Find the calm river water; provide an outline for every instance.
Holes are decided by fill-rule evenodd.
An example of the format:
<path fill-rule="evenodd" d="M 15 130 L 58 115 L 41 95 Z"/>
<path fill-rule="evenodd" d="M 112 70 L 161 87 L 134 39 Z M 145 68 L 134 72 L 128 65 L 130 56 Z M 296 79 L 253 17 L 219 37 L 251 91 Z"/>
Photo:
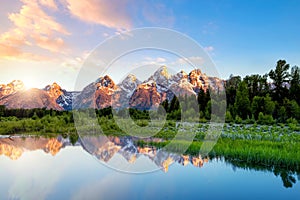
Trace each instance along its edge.
<path fill-rule="evenodd" d="M 93 148 L 83 147 L 79 141 L 74 146 L 68 140 L 61 137 L 51 138 L 14 137 L 10 138 L 0 138 L 0 199 L 100 199 L 274 199 L 298 199 L 300 195 L 299 175 L 286 173 L 277 174 L 269 170 L 238 167 L 221 159 L 208 159 L 186 155 L 163 154 L 158 158 L 153 157 L 159 154 L 159 150 L 152 148 L 140 148 L 132 146 L 117 137 L 111 139 L 108 143 L 99 145 L 95 139 L 89 141 L 97 146 Z M 143 164 L 157 166 L 158 170 L 152 172 L 136 174 L 121 172 L 102 163 L 108 163 L 116 157 L 121 157 L 131 166 Z"/>

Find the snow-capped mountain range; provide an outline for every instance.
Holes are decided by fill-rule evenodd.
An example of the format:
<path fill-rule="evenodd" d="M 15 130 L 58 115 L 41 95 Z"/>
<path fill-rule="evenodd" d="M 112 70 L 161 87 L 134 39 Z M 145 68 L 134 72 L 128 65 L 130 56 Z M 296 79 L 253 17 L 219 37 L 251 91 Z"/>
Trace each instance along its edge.
<path fill-rule="evenodd" d="M 87 86 L 81 91 L 71 92 L 61 88 L 56 82 L 41 89 L 34 88 L 32 89 L 25 89 L 23 82 L 19 80 L 15 80 L 8 84 L 0 84 L 0 105 L 4 105 L 8 108 L 22 108 L 26 109 L 37 108 L 43 108 L 61 110 L 68 110 L 82 108 L 104 108 L 109 106 L 118 107 L 132 107 L 142 109 L 148 109 L 152 107 L 156 107 L 166 99 L 171 100 L 173 96 L 196 95 L 201 88 L 205 91 L 210 88 L 216 90 L 222 90 L 224 81 L 215 77 L 210 77 L 203 73 L 198 69 L 192 70 L 188 75 L 185 71 L 181 71 L 173 75 L 169 74 L 166 66 L 162 66 L 152 75 L 146 80 L 142 82 L 135 75 L 130 74 L 117 85 L 108 75 L 99 78 Z"/>

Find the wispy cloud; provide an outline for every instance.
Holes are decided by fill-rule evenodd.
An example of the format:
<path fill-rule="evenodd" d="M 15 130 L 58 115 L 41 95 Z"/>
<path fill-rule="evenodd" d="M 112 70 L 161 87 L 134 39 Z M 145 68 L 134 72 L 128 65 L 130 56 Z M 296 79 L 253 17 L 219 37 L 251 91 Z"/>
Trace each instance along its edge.
<path fill-rule="evenodd" d="M 114 28 L 119 30 L 126 29 L 131 29 L 132 25 L 130 14 L 126 8 L 128 0 L 117 1 L 119 0 L 86 0 L 82 1 L 76 0 L 65 0 L 67 4 L 68 9 L 72 15 L 85 22 L 95 24 L 99 24 L 110 28 Z"/>
<path fill-rule="evenodd" d="M 19 49 L 9 45 L 4 44 L 0 44 L 0 57 L 13 57 L 18 56 L 22 53 L 21 52 Z"/>
<path fill-rule="evenodd" d="M 136 63 L 135 66 L 151 65 L 163 65 L 167 62 L 166 58 L 160 57 L 146 57 L 143 59 L 145 60 L 139 63 Z"/>
<path fill-rule="evenodd" d="M 44 6 L 48 7 L 52 9 L 57 10 L 58 6 L 57 8 L 57 5 L 54 0 L 39 0 L 40 4 Z"/>
<path fill-rule="evenodd" d="M 0 35 L 0 42 L 4 45 L 13 46 L 30 45 L 30 42 L 26 40 L 26 36 L 24 32 L 21 30 L 17 28 L 15 28 L 11 30 Z"/>
<path fill-rule="evenodd" d="M 133 0 L 88 0 L 81 1 L 75 0 L 62 0 L 69 11 L 71 15 L 81 20 L 81 21 L 93 24 L 96 24 L 119 30 L 128 30 L 134 26 L 134 19 L 138 16 L 143 17 L 145 21 L 151 23 L 152 25 L 159 26 L 172 27 L 175 22 L 175 16 L 172 9 L 164 4 L 160 3 L 152 3 L 148 1 L 142 0 L 135 1 Z"/>
<path fill-rule="evenodd" d="M 41 47 L 42 48 L 46 49 L 52 52 L 58 52 L 66 46 L 64 41 L 63 39 L 58 37 L 59 38 L 51 38 L 44 36 L 37 36 L 35 39 L 37 46 Z"/>
<path fill-rule="evenodd" d="M 202 57 L 198 56 L 193 56 L 185 58 L 180 58 L 174 63 L 177 63 L 179 65 L 186 65 L 190 63 L 199 66 L 203 65 L 205 61 L 204 60 Z"/>
<path fill-rule="evenodd" d="M 77 58 L 69 58 L 65 59 L 65 61 L 61 64 L 64 68 L 76 71 L 80 68 L 83 63 L 83 59 L 79 57 L 75 57 Z"/>
<path fill-rule="evenodd" d="M 21 0 L 23 3 L 23 5 L 18 13 L 12 13 L 8 15 L 8 17 L 15 25 L 17 27 L 27 32 L 29 31 L 30 33 L 34 32 L 34 33 L 50 35 L 54 34 L 55 32 L 60 33 L 66 35 L 70 34 L 65 28 L 52 17 L 43 11 L 41 7 L 39 5 L 37 1 L 33 0 Z"/>
<path fill-rule="evenodd" d="M 47 56 L 41 55 L 28 52 L 25 52 L 16 47 L 7 45 L 5 44 L 0 44 L 0 58 L 4 58 L 10 60 L 17 60 L 15 59 L 22 60 L 35 61 L 39 61 L 52 60 Z"/>
<path fill-rule="evenodd" d="M 71 50 L 68 44 L 74 39 L 70 31 L 62 24 L 62 19 L 54 17 L 59 13 L 71 18 L 64 20 L 64 23 L 69 24 L 74 20 L 78 19 L 85 24 L 94 24 L 98 26 L 102 26 L 107 27 L 102 35 L 105 38 L 110 36 L 109 31 L 114 32 L 117 34 L 136 26 L 137 15 L 141 18 L 143 25 L 148 24 L 159 26 L 171 27 L 175 20 L 172 9 L 166 5 L 161 3 L 151 3 L 145 0 L 138 1 L 134 0 L 86 0 L 82 1 L 76 0 L 19 0 L 20 7 L 7 14 L 7 22 L 11 22 L 11 26 L 2 28 L 2 34 L 0 31 L 0 59 L 16 59 L 20 58 L 25 59 L 31 59 L 46 58 L 43 54 L 53 58 L 57 58 L 58 53 L 68 54 L 72 57 L 77 56 L 70 54 Z M 122 34 L 123 40 L 132 35 L 126 35 Z M 77 36 L 83 33 L 73 32 Z M 157 60 L 160 64 L 164 60 Z M 86 32 L 82 31 L 86 34 L 92 34 Z"/>
<path fill-rule="evenodd" d="M 210 52 L 214 51 L 214 47 L 212 46 L 206 46 L 208 47 L 204 47 L 204 50 L 208 52 Z"/>

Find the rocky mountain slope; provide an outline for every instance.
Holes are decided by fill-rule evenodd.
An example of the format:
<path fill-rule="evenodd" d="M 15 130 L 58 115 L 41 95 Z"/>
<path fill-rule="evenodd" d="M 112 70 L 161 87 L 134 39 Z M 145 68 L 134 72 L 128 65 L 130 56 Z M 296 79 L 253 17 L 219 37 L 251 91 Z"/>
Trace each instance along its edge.
<path fill-rule="evenodd" d="M 65 110 L 71 110 L 72 108 L 72 102 L 73 98 L 74 98 L 81 92 L 69 92 L 64 89 L 61 88 L 58 84 L 54 82 L 52 85 L 47 85 L 43 90 L 47 92 L 48 93 L 50 97 L 55 99 L 57 104 L 62 108 Z"/>
<path fill-rule="evenodd" d="M 98 109 L 107 107 L 111 105 L 112 97 L 113 93 L 116 91 L 117 87 L 113 80 L 107 75 L 106 76 L 98 78 L 95 82 L 90 84 L 84 88 L 80 94 L 74 99 L 74 104 L 73 104 L 75 109 L 80 108 L 98 108 Z"/>
<path fill-rule="evenodd" d="M 31 89 L 22 91 L 18 91 L 14 93 L 4 96 L 0 99 L 0 105 L 4 105 L 8 108 L 20 108 L 29 109 L 38 108 L 42 108 L 46 107 L 48 109 L 63 110 L 63 108 L 58 105 L 55 98 L 49 96 L 49 95 L 46 91 L 34 88 Z"/>
<path fill-rule="evenodd" d="M 29 89 L 26 89 L 22 81 L 18 80 L 15 80 L 10 83 L 6 85 L 1 83 L 0 88 L 0 105 L 4 105 L 8 108 L 22 108 L 26 109 L 39 108 L 43 108 L 59 110 L 72 110 L 72 100 L 75 96 L 79 94 L 79 92 L 69 92 L 61 88 L 57 83 L 53 83 L 52 85 L 48 85 L 42 89 L 33 88 Z"/>

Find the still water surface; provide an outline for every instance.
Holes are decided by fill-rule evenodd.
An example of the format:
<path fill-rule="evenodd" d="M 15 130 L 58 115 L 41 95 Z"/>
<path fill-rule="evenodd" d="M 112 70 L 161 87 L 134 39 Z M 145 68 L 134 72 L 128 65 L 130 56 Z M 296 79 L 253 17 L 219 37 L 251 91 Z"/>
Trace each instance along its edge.
<path fill-rule="evenodd" d="M 208 160 L 190 157 L 173 157 L 173 164 L 163 165 L 168 158 L 163 158 L 154 164 L 162 166 L 161 170 L 149 173 L 137 174 L 126 173 L 114 170 L 101 163 L 98 159 L 108 161 L 117 155 L 117 151 L 110 150 L 103 154 L 103 150 L 97 155 L 93 155 L 78 142 L 74 147 L 67 139 L 59 138 L 0 138 L 0 199 L 106 199 L 228 199 L 298 199 L 300 195 L 299 177 L 295 176 L 295 183 L 289 188 L 285 187 L 281 177 L 267 170 L 259 171 L 239 168 L 221 159 Z M 134 165 L 135 161 L 127 155 L 128 162 Z M 148 155 L 140 155 L 149 159 Z"/>

